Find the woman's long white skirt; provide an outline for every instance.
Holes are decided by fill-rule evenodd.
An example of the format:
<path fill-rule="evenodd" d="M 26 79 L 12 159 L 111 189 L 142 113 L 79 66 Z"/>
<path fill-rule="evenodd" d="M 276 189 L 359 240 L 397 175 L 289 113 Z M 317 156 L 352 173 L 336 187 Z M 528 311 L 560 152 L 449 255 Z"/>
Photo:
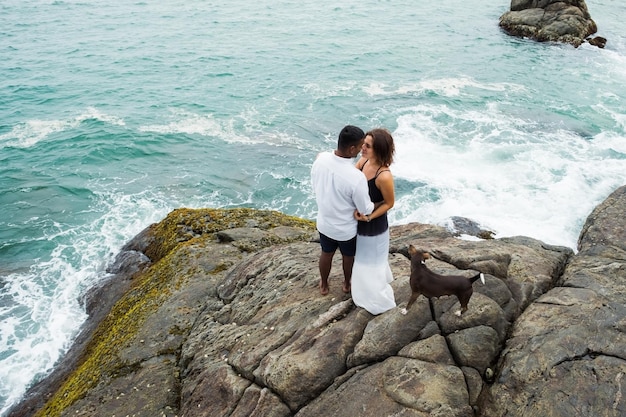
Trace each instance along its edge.
<path fill-rule="evenodd" d="M 357 245 L 351 283 L 351 290 L 353 302 L 360 307 L 375 315 L 382 313 L 396 306 L 393 288 L 389 285 L 394 279 L 388 262 L 389 250 L 389 229 L 382 234 L 375 236 L 357 236 Z"/>

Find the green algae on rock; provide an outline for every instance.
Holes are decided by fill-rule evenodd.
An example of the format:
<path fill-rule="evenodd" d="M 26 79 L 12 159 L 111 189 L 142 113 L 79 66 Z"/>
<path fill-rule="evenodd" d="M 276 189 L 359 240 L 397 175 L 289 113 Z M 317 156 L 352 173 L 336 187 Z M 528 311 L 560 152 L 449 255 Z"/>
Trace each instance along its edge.
<path fill-rule="evenodd" d="M 192 209 L 182 208 L 175 210 L 168 214 L 166 218 L 150 227 L 150 234 L 154 236 L 154 241 L 145 251 L 146 255 L 154 262 L 160 259 L 180 243 L 202 235 L 208 235 L 212 237 L 218 232 L 229 229 L 251 227 L 266 230 L 281 226 L 290 226 L 312 231 L 315 231 L 315 222 L 291 216 L 275 211 L 244 208 L 222 209 Z"/>
<path fill-rule="evenodd" d="M 152 261 L 151 266 L 138 274 L 134 275 L 131 287 L 114 305 L 107 316 L 99 323 L 74 369 L 35 416 L 57 416 L 100 384 L 106 384 L 112 379 L 134 372 L 140 363 L 122 352 L 131 345 L 142 342 L 138 336 L 148 317 L 154 314 L 182 286 L 197 275 L 222 273 L 236 262 L 238 251 L 252 252 L 264 247 L 296 240 L 309 240 L 315 229 L 315 222 L 272 211 L 263 211 L 245 208 L 225 209 L 193 209 L 181 208 L 171 212 L 161 222 L 151 225 L 144 231 L 147 242 L 144 252 Z M 226 245 L 219 243 L 218 233 L 226 230 L 247 228 L 251 235 L 253 230 L 271 231 L 271 229 L 284 227 L 296 229 L 302 233 L 271 233 L 253 242 L 244 238 L 227 246 L 232 249 L 215 249 Z M 166 333 L 179 339 L 187 334 L 191 325 L 191 321 L 182 325 L 178 323 L 171 325 Z M 213 251 L 216 255 L 210 264 L 197 262 L 201 252 Z M 170 348 L 164 346 L 159 354 L 176 354 L 180 344 L 174 342 Z"/>

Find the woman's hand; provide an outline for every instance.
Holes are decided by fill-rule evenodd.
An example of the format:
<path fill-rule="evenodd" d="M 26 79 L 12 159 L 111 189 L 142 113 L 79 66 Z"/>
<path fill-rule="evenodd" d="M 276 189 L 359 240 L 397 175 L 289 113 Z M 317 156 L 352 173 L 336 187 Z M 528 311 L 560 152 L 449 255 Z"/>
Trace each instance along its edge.
<path fill-rule="evenodd" d="M 355 219 L 359 221 L 368 221 L 368 220 L 367 216 L 360 213 L 356 210 L 355 209 L 354 215 Z"/>

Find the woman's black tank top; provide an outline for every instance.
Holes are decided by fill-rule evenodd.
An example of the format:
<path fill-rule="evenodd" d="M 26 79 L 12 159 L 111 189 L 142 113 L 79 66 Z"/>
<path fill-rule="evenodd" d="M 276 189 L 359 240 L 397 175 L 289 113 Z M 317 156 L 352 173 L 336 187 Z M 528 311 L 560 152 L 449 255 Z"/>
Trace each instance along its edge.
<path fill-rule="evenodd" d="M 359 221 L 357 227 L 357 232 L 359 235 L 370 236 L 376 236 L 385 232 L 388 228 L 388 224 L 387 213 L 383 214 L 383 215 L 373 219 L 369 222 Z M 388 171 L 388 169 L 382 170 L 380 167 L 377 171 L 374 177 L 368 181 L 369 194 L 370 198 L 373 203 L 378 203 L 384 201 L 381 190 L 377 187 L 375 182 L 379 174 L 382 172 Z M 361 168 L 362 172 L 364 166 L 370 160 L 367 160 Z"/>

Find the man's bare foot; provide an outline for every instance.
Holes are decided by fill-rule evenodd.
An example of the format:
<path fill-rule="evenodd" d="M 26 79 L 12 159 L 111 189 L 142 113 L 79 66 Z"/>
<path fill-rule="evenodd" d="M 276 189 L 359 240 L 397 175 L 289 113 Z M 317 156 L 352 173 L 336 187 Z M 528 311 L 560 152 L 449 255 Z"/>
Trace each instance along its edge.
<path fill-rule="evenodd" d="M 321 295 L 325 296 L 326 295 L 329 293 L 329 288 L 328 284 L 324 285 L 324 284 L 320 282 L 319 287 Z"/>
<path fill-rule="evenodd" d="M 343 284 L 343 292 L 347 294 L 351 292 L 351 284 L 344 281 Z"/>

